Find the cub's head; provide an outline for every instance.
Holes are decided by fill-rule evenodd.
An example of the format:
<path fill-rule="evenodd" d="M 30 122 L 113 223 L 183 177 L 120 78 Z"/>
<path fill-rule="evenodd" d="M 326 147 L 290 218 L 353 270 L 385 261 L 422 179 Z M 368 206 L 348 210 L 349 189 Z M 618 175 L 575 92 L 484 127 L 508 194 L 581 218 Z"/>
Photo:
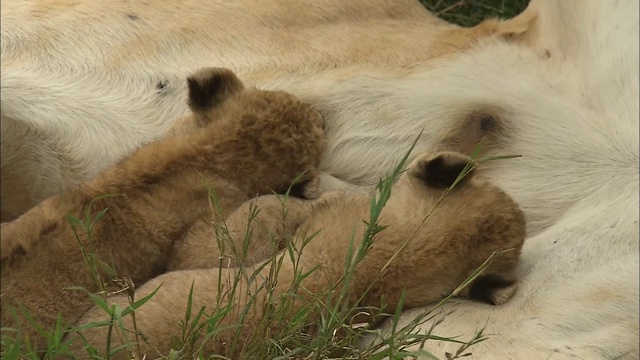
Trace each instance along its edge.
<path fill-rule="evenodd" d="M 188 92 L 188 103 L 191 110 L 194 124 L 198 127 L 213 127 L 211 134 L 224 134 L 225 154 L 233 162 L 234 172 L 237 176 L 252 182 L 249 191 L 256 193 L 269 193 L 273 190 L 280 192 L 287 189 L 299 174 L 306 172 L 299 180 L 304 183 L 315 177 L 324 147 L 324 120 L 320 113 L 292 94 L 282 91 L 269 91 L 246 86 L 232 71 L 222 68 L 205 68 L 199 70 L 187 78 Z"/>
<path fill-rule="evenodd" d="M 525 237 L 525 219 L 524 214 L 512 198 L 495 185 L 477 178 L 476 171 L 469 157 L 455 152 L 441 152 L 434 156 L 426 154 L 418 157 L 409 167 L 406 175 L 413 184 L 414 189 L 432 199 L 439 198 L 447 188 L 453 187 L 443 201 L 437 215 L 434 219 L 439 227 L 448 228 L 447 232 L 452 252 L 460 251 L 451 258 L 462 257 L 464 272 L 467 277 L 495 252 L 500 253 L 479 277 L 464 289 L 461 296 L 493 304 L 501 304 L 510 298 L 516 290 L 516 284 L 514 273 Z"/>

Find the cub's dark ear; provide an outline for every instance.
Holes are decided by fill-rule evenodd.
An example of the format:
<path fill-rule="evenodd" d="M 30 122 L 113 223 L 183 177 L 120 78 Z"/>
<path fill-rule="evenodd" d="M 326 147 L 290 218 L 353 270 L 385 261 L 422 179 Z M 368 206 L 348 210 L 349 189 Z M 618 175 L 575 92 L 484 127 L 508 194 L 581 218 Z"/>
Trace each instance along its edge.
<path fill-rule="evenodd" d="M 462 154 L 454 152 L 442 152 L 433 157 L 422 160 L 418 160 L 415 169 L 415 176 L 422 180 L 428 187 L 437 188 L 445 188 L 451 186 L 469 163 L 472 159 Z M 461 181 L 466 181 L 473 176 L 474 170 L 469 171 Z"/>
<path fill-rule="evenodd" d="M 204 68 L 197 71 L 188 77 L 187 81 L 189 92 L 189 97 L 188 104 L 193 113 L 200 113 L 209 110 L 223 102 L 231 95 L 244 89 L 244 85 L 236 75 L 230 70 L 223 68 Z"/>

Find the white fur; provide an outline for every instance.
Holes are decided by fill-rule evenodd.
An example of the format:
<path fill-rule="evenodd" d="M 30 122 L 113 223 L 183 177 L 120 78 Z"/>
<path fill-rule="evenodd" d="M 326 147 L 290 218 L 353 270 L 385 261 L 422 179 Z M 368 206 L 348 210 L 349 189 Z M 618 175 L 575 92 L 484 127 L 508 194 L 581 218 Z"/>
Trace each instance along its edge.
<path fill-rule="evenodd" d="M 478 359 L 515 359 L 610 358 L 625 354 L 629 358 L 638 359 L 639 265 L 638 228 L 639 207 L 638 1 L 538 0 L 540 22 L 533 46 L 525 47 L 489 38 L 465 53 L 432 64 L 424 45 L 410 47 L 410 43 L 445 26 L 426 16 L 377 24 L 386 38 L 364 37 L 371 25 L 354 14 L 345 24 L 338 21 L 288 25 L 307 34 L 281 40 L 283 31 L 257 27 L 269 11 L 245 5 L 210 5 L 210 18 L 202 20 L 204 11 L 191 3 L 192 19 L 163 18 L 159 9 L 136 15 L 156 21 L 152 38 L 159 43 L 148 57 L 139 57 L 134 46 L 118 60 L 112 56 L 143 31 L 123 20 L 128 11 L 109 7 L 96 17 L 77 14 L 59 21 L 28 15 L 31 1 L 2 0 L 2 177 L 10 169 L 26 171 L 33 202 L 63 187 L 94 175 L 146 140 L 162 135 L 173 119 L 185 113 L 183 77 L 200 66 L 226 65 L 263 87 L 287 89 L 314 103 L 328 120 L 329 145 L 322 169 L 340 180 L 359 185 L 373 185 L 402 156 L 422 128 L 426 130 L 414 154 L 433 148 L 452 122 L 469 110 L 488 105 L 503 109 L 502 117 L 510 128 L 504 152 L 524 157 L 496 163 L 488 174 L 520 203 L 530 222 L 519 274 L 521 282 L 513 299 L 498 307 L 458 300 L 444 307 L 447 315 L 435 331 L 439 335 L 459 335 L 468 340 L 483 325 L 491 338 L 469 349 Z M 192 27 L 205 20 L 212 25 L 193 44 L 174 37 L 181 20 Z M 349 58 L 350 47 L 374 47 L 377 40 L 380 53 Z M 429 341 L 424 345 L 440 357 L 455 347 Z M 407 323 L 419 309 L 406 312 L 401 319 Z M 13 190 L 2 188 L 3 213 L 7 194 Z M 552 57 L 542 56 L 536 49 L 548 49 Z M 167 80 L 169 86 L 157 90 L 156 83 Z M 215 37 L 226 25 L 233 29 Z M 48 37 L 38 31 L 48 28 Z"/>

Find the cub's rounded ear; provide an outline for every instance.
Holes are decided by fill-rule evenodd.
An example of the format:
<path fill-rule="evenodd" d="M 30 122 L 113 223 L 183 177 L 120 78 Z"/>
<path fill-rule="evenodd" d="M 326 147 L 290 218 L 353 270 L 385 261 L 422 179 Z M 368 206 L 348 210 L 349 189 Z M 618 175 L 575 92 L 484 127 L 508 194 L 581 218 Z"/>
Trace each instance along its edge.
<path fill-rule="evenodd" d="M 187 82 L 189 91 L 189 98 L 188 103 L 191 110 L 195 113 L 200 113 L 209 110 L 223 102 L 230 96 L 244 89 L 244 85 L 236 75 L 230 70 L 223 68 L 202 68 L 191 75 L 187 78 Z"/>
<path fill-rule="evenodd" d="M 441 152 L 430 158 L 422 159 L 417 160 L 414 171 L 414 175 L 425 183 L 428 187 L 437 188 L 443 188 L 450 187 L 460 175 L 467 165 L 471 162 L 471 158 L 462 154 L 454 152 Z M 461 182 L 468 180 L 473 176 L 474 171 L 472 168 L 464 177 Z"/>

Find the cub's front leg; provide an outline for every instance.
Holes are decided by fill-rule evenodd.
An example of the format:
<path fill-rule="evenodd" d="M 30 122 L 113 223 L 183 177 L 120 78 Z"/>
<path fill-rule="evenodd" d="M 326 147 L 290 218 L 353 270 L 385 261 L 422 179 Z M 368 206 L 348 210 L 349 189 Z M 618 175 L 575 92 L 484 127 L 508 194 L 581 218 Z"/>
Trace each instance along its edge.
<path fill-rule="evenodd" d="M 174 244 L 169 266 L 169 270 L 179 270 L 218 267 L 232 267 L 242 264 L 249 265 L 269 258 L 282 249 L 298 228 L 310 215 L 311 201 L 283 195 L 264 195 L 246 202 L 228 216 L 226 220 L 218 222 L 203 219 L 194 224 L 184 238 Z M 305 189 L 302 191 L 314 191 Z"/>

